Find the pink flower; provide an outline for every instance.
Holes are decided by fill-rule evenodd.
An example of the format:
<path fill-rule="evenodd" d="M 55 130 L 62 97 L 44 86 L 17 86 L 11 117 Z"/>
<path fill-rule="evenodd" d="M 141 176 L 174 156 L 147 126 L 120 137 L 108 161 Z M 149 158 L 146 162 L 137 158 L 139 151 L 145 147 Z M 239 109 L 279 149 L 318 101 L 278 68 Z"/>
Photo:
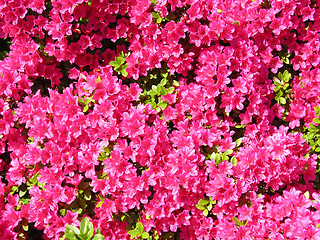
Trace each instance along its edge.
<path fill-rule="evenodd" d="M 282 67 L 284 65 L 281 62 L 279 57 L 277 57 L 279 56 L 275 57 L 270 60 L 270 64 L 271 70 L 273 73 L 277 73 L 278 69 Z"/>

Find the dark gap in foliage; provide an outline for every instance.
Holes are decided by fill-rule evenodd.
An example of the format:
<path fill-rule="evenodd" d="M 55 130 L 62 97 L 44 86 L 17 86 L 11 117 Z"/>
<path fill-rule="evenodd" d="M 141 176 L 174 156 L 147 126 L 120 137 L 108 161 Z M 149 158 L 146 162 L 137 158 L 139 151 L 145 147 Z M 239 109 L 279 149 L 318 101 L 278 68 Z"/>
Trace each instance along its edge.
<path fill-rule="evenodd" d="M 47 97 L 49 96 L 49 92 L 48 90 L 51 86 L 51 80 L 47 79 L 43 77 L 38 77 L 33 81 L 33 85 L 31 87 L 32 92 L 33 96 L 39 89 L 42 97 Z"/>
<path fill-rule="evenodd" d="M 174 123 L 171 121 L 167 122 L 166 124 L 168 128 L 168 134 L 171 134 L 174 130 L 178 130 L 178 129 L 174 127 Z"/>
<path fill-rule="evenodd" d="M 11 41 L 13 41 L 9 38 L 0 38 L 0 60 L 2 60 L 6 57 L 8 52 L 10 52 L 10 49 Z"/>
<path fill-rule="evenodd" d="M 225 42 L 221 39 L 219 39 L 219 45 L 224 46 L 224 47 L 231 46 L 230 42 Z"/>

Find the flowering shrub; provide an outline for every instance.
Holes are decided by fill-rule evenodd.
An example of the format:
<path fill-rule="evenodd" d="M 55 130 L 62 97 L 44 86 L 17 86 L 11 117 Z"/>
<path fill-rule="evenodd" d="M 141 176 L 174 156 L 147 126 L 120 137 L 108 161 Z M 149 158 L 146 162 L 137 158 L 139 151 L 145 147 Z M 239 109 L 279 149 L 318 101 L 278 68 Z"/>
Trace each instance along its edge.
<path fill-rule="evenodd" d="M 243 1 L 185 0 L 112 0 L 38 0 L 34 1 L 2 0 L 0 4 L 0 116 L 0 233 L 1 239 L 257 239 L 320 239 L 320 182 L 318 156 L 320 149 L 319 118 L 320 92 L 320 2 L 312 0 L 247 0 Z"/>

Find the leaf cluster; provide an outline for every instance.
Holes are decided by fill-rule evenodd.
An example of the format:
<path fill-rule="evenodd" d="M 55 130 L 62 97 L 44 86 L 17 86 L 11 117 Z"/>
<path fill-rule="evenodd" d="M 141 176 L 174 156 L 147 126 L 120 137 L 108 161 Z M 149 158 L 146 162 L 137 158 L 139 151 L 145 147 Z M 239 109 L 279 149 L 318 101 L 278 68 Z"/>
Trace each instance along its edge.
<path fill-rule="evenodd" d="M 208 216 L 209 212 L 214 208 L 212 207 L 216 204 L 216 200 L 213 201 L 210 196 L 209 198 L 201 199 L 199 200 L 197 205 L 196 206 L 199 210 L 203 210 L 203 212 L 204 216 Z"/>
<path fill-rule="evenodd" d="M 211 154 L 211 159 L 213 159 L 214 160 L 216 165 L 218 165 L 224 161 L 230 161 L 235 167 L 237 164 L 237 160 L 235 156 L 232 156 L 230 159 L 230 155 L 233 154 L 233 150 L 232 149 L 228 149 L 224 152 L 215 152 Z"/>
<path fill-rule="evenodd" d="M 305 128 L 305 132 L 303 136 L 303 138 L 307 141 L 311 148 L 311 149 L 310 153 L 313 154 L 315 153 L 319 155 L 320 153 L 320 118 L 318 117 L 317 117 L 313 119 L 313 122 L 315 123 L 311 123 L 309 128 Z M 316 115 L 319 116 L 320 114 L 320 106 L 316 106 L 318 107 L 315 107 Z"/>
<path fill-rule="evenodd" d="M 95 233 L 94 228 L 92 222 L 90 222 L 89 218 L 85 217 L 86 218 L 83 218 L 80 224 L 80 229 L 72 225 L 67 225 L 65 230 L 65 234 L 62 239 L 69 240 L 104 240 L 104 236 L 101 233 L 99 227 Z"/>
<path fill-rule="evenodd" d="M 292 78 L 291 74 L 286 70 L 283 73 L 279 72 L 278 74 L 278 78 L 274 77 L 274 85 L 275 85 L 274 89 L 275 95 L 276 93 L 275 99 L 280 105 L 284 106 L 290 102 L 290 96 L 291 92 L 290 81 Z"/>
<path fill-rule="evenodd" d="M 161 96 L 165 96 L 165 95 L 174 93 L 175 89 L 174 85 L 175 86 L 179 86 L 179 84 L 176 80 L 171 81 L 170 76 L 168 72 L 160 72 L 160 76 L 157 74 L 150 74 L 149 80 L 150 82 L 154 82 L 155 83 L 151 85 L 151 89 L 143 88 L 144 90 L 140 97 L 141 100 L 144 100 L 145 104 L 149 104 L 155 109 L 159 112 L 160 111 L 164 109 L 168 106 L 168 102 L 161 99 Z M 161 79 L 159 83 L 159 78 Z"/>
<path fill-rule="evenodd" d="M 128 73 L 127 74 L 126 68 L 128 67 L 128 63 L 127 65 L 125 58 L 126 56 L 123 52 L 117 57 L 115 57 L 115 60 L 110 62 L 109 64 L 115 68 L 113 69 L 117 72 L 122 74 L 122 76 L 127 77 Z"/>
<path fill-rule="evenodd" d="M 140 222 L 139 222 L 135 225 L 137 226 L 133 229 L 128 231 L 128 235 L 129 234 L 131 239 L 150 239 L 150 240 L 152 239 L 148 232 L 145 232 L 143 224 Z"/>

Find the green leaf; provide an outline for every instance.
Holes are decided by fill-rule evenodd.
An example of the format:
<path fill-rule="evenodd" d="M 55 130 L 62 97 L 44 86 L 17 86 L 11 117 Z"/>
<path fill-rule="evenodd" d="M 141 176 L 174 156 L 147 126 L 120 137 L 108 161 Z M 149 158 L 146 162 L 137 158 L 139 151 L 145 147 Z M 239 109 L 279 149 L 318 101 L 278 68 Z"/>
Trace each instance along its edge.
<path fill-rule="evenodd" d="M 161 72 L 160 74 L 163 78 L 167 78 L 168 76 L 168 72 Z"/>
<path fill-rule="evenodd" d="M 310 127 L 308 129 L 310 133 L 313 133 L 318 132 L 318 129 L 315 125 L 311 124 L 310 123 Z"/>
<path fill-rule="evenodd" d="M 281 87 L 281 85 L 276 85 L 274 88 L 274 92 L 278 92 Z"/>
<path fill-rule="evenodd" d="M 311 198 L 310 197 L 309 191 L 307 191 L 303 194 L 306 198 L 307 199 Z"/>
<path fill-rule="evenodd" d="M 23 230 L 26 232 L 29 230 L 29 225 L 22 225 Z"/>
<path fill-rule="evenodd" d="M 173 87 L 169 87 L 167 90 L 168 93 L 171 94 L 174 92 L 175 88 Z"/>
<path fill-rule="evenodd" d="M 242 142 L 242 138 L 238 138 L 236 141 L 236 146 L 239 147 Z"/>
<path fill-rule="evenodd" d="M 88 219 L 90 218 L 84 217 L 86 218 L 82 219 L 80 226 L 80 232 L 87 236 L 90 240 L 94 233 L 94 228 L 92 222 Z"/>
<path fill-rule="evenodd" d="M 85 105 L 83 109 L 83 111 L 84 113 L 88 111 L 89 107 L 88 105 Z"/>
<path fill-rule="evenodd" d="M 79 238 L 77 237 L 80 233 L 80 230 L 76 227 L 72 225 L 67 225 L 65 231 L 66 240 L 74 240 Z"/>
<path fill-rule="evenodd" d="M 241 225 L 246 226 L 246 225 L 248 222 L 248 220 L 245 220 L 241 222 L 242 221 L 238 221 L 240 220 L 236 217 L 234 217 L 232 218 L 235 223 L 236 226 L 240 227 Z"/>
<path fill-rule="evenodd" d="M 163 110 L 169 105 L 165 102 L 161 102 L 163 103 L 159 103 L 158 106 L 159 107 L 163 109 Z"/>
<path fill-rule="evenodd" d="M 87 201 L 91 199 L 91 191 L 89 189 L 85 189 L 87 190 L 84 190 L 84 199 Z"/>
<path fill-rule="evenodd" d="M 168 80 L 165 78 L 163 78 L 160 83 L 161 86 L 165 86 L 167 84 Z"/>
<path fill-rule="evenodd" d="M 217 11 L 218 13 L 222 13 L 223 11 L 219 9 Z"/>
<path fill-rule="evenodd" d="M 319 225 L 318 223 L 316 227 L 319 228 L 320 228 L 320 222 Z"/>
<path fill-rule="evenodd" d="M 67 225 L 66 227 L 66 231 L 71 232 L 72 232 L 78 235 L 79 233 L 80 235 L 80 230 L 76 227 L 72 225 Z"/>
<path fill-rule="evenodd" d="M 96 82 L 98 83 L 101 83 L 101 77 L 99 75 Z"/>
<path fill-rule="evenodd" d="M 120 57 L 115 57 L 115 60 L 110 62 L 109 64 L 115 68 L 116 69 L 118 69 L 121 65 L 125 63 L 125 58 L 122 56 L 118 56 Z"/>
<path fill-rule="evenodd" d="M 64 209 L 60 209 L 59 214 L 60 212 L 60 215 L 64 217 L 66 214 L 66 209 L 62 208 Z"/>
<path fill-rule="evenodd" d="M 234 217 L 232 218 L 236 226 L 238 226 L 238 227 L 242 225 L 242 224 L 237 217 Z"/>
<path fill-rule="evenodd" d="M 179 81 L 173 80 L 173 85 L 177 87 L 180 85 Z"/>
<path fill-rule="evenodd" d="M 156 87 L 156 92 L 159 94 L 157 95 L 161 95 L 161 89 L 163 86 L 162 87 L 159 83 Z"/>
<path fill-rule="evenodd" d="M 320 114 L 320 105 L 318 106 L 317 106 L 314 108 L 317 116 L 319 116 Z"/>
<path fill-rule="evenodd" d="M 220 156 L 221 155 L 216 153 L 214 156 L 214 161 L 215 159 L 216 164 L 220 164 L 222 162 Z"/>
<path fill-rule="evenodd" d="M 234 166 L 238 165 L 237 164 L 237 160 L 235 156 L 234 155 L 231 159 L 231 161 L 230 161 L 233 165 Z"/>
<path fill-rule="evenodd" d="M 167 93 L 167 89 L 165 87 L 161 86 L 160 90 L 159 94 L 160 92 L 160 95 L 166 95 Z"/>
<path fill-rule="evenodd" d="M 233 150 L 231 149 L 227 149 L 225 152 L 226 155 L 231 155 L 233 152 Z"/>
<path fill-rule="evenodd" d="M 140 237 L 141 235 L 141 233 L 136 229 L 132 230 L 129 230 L 128 233 L 129 234 L 131 239 L 135 238 L 136 237 Z"/>
<path fill-rule="evenodd" d="M 144 228 L 142 223 L 140 222 L 138 222 L 136 226 L 137 229 L 140 233 L 144 232 Z"/>
<path fill-rule="evenodd" d="M 202 205 L 197 204 L 197 206 L 196 204 L 197 209 L 201 210 L 205 210 L 206 208 Z"/>
<path fill-rule="evenodd" d="M 125 59 L 121 56 L 117 57 L 115 57 L 115 61 L 118 66 L 123 65 L 121 64 L 125 63 Z"/>
<path fill-rule="evenodd" d="M 225 152 L 221 154 L 221 157 L 222 161 L 227 161 L 229 158 L 226 153 L 227 152 Z"/>
<path fill-rule="evenodd" d="M 156 109 L 157 107 L 157 106 L 156 102 L 153 101 L 150 103 L 153 108 Z"/>
<path fill-rule="evenodd" d="M 202 205 L 206 205 L 209 204 L 210 201 L 205 199 L 200 199 L 198 203 L 198 204 Z"/>
<path fill-rule="evenodd" d="M 97 207 L 101 207 L 105 200 L 103 199 L 95 206 Z"/>
<path fill-rule="evenodd" d="M 78 209 L 73 209 L 70 211 L 75 212 L 79 212 L 77 213 L 81 214 L 83 210 L 82 208 L 76 208 Z"/>
<path fill-rule="evenodd" d="M 285 82 L 289 82 L 290 78 L 291 80 L 291 75 L 286 69 L 283 74 L 283 80 L 285 80 Z"/>
<path fill-rule="evenodd" d="M 206 208 L 203 212 L 204 216 L 207 216 L 209 212 L 208 211 Z"/>
<path fill-rule="evenodd" d="M 282 104 L 286 104 L 286 99 L 283 97 L 280 98 L 280 103 Z"/>
<path fill-rule="evenodd" d="M 125 77 L 129 76 L 128 75 L 128 74 L 125 68 L 121 70 L 121 74 Z"/>
<path fill-rule="evenodd" d="M 159 13 L 155 12 L 152 12 L 152 17 L 156 19 L 160 17 Z"/>
<path fill-rule="evenodd" d="M 90 238 L 88 238 L 85 234 L 81 233 L 80 233 L 78 237 L 82 240 L 90 240 Z"/>
<path fill-rule="evenodd" d="M 144 239 L 147 239 L 149 237 L 149 233 L 145 232 L 144 232 L 141 237 Z"/>
<path fill-rule="evenodd" d="M 12 194 L 18 190 L 18 187 L 16 186 L 12 186 L 10 193 Z"/>
<path fill-rule="evenodd" d="M 318 124 L 320 124 L 320 118 L 314 118 L 313 121 L 314 122 Z"/>
<path fill-rule="evenodd" d="M 24 196 L 27 192 L 27 190 L 19 190 L 19 196 L 20 198 Z"/>
<path fill-rule="evenodd" d="M 96 233 L 92 239 L 93 240 L 104 240 L 105 239 L 104 236 L 98 233 L 97 235 Z"/>

